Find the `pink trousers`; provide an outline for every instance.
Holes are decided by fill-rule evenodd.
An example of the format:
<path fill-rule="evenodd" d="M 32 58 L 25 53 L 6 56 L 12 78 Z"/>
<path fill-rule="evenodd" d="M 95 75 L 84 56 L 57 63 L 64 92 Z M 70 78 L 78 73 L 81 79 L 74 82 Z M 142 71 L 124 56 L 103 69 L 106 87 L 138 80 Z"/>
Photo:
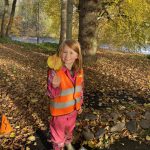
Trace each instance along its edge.
<path fill-rule="evenodd" d="M 77 112 L 76 110 L 71 113 L 66 115 L 54 117 L 51 118 L 50 123 L 50 128 L 51 140 L 53 143 L 53 149 L 56 150 L 61 150 L 64 146 L 66 144 L 71 143 L 72 139 L 73 131 L 74 129 L 77 116 Z"/>

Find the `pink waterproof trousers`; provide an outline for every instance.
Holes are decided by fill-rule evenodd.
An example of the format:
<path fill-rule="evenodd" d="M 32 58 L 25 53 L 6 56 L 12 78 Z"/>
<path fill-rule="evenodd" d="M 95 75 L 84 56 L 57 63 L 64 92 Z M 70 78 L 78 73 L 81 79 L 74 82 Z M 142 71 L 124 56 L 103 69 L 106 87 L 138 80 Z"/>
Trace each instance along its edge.
<path fill-rule="evenodd" d="M 76 110 L 71 113 L 66 115 L 54 117 L 51 118 L 50 122 L 50 126 L 51 140 L 53 143 L 53 149 L 56 150 L 60 150 L 64 147 L 64 143 L 65 144 L 71 143 L 72 139 L 73 129 L 74 129 L 77 116 L 77 112 Z"/>

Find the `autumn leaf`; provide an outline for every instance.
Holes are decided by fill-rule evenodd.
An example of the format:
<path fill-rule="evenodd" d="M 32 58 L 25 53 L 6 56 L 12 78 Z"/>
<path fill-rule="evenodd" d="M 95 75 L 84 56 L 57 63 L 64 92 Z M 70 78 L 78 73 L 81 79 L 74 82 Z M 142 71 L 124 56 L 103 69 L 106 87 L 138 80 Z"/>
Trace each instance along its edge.
<path fill-rule="evenodd" d="M 55 54 L 56 55 L 50 56 L 48 58 L 47 63 L 50 68 L 55 70 L 59 70 L 61 68 L 62 64 L 61 58 L 59 57 Z"/>
<path fill-rule="evenodd" d="M 146 138 L 147 141 L 150 141 L 150 136 L 147 135 Z"/>
<path fill-rule="evenodd" d="M 29 138 L 28 136 L 28 140 L 33 142 L 33 140 L 34 142 L 36 138 L 34 137 L 36 136 L 30 136 Z"/>
<path fill-rule="evenodd" d="M 16 135 L 13 131 L 10 135 L 10 138 L 14 138 Z"/>

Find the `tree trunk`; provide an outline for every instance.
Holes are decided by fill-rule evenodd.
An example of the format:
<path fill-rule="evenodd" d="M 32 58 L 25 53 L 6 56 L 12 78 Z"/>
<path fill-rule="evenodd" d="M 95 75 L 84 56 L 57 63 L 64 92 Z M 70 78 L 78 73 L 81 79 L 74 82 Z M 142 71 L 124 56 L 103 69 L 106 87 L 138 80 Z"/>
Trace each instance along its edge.
<path fill-rule="evenodd" d="M 67 0 L 61 0 L 61 28 L 60 35 L 60 39 L 59 43 L 64 42 L 62 41 L 66 40 L 66 29 L 67 15 Z"/>
<path fill-rule="evenodd" d="M 67 28 L 66 35 L 66 39 L 72 39 L 72 23 L 73 9 L 73 0 L 68 0 L 67 5 Z"/>
<path fill-rule="evenodd" d="M 6 36 L 8 36 L 10 31 L 11 31 L 11 28 L 13 23 L 15 12 L 15 11 L 17 0 L 13 0 L 12 8 L 9 21 L 6 32 Z"/>
<path fill-rule="evenodd" d="M 37 19 L 36 20 L 36 31 L 37 41 L 37 45 L 39 43 L 40 35 L 40 30 L 39 32 L 40 28 L 40 21 L 39 23 L 40 19 L 40 7 L 38 6 L 40 6 L 39 2 L 37 2 L 37 6 L 36 15 Z"/>
<path fill-rule="evenodd" d="M 3 14 L 2 17 L 1 30 L 1 37 L 4 37 L 5 35 L 5 15 L 7 14 L 9 5 L 9 1 L 8 0 L 4 0 L 5 5 L 4 8 Z"/>
<path fill-rule="evenodd" d="M 98 21 L 97 23 L 98 8 L 100 4 L 98 1 L 99 0 L 80 0 L 79 3 L 79 41 L 81 45 L 83 56 L 94 56 L 96 53 L 98 45 L 97 40 L 97 33 Z"/>

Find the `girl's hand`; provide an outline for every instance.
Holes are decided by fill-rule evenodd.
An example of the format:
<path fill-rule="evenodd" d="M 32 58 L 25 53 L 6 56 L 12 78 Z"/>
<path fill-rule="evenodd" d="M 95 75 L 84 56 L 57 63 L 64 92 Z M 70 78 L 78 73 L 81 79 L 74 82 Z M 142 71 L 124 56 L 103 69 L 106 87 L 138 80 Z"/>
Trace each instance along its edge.
<path fill-rule="evenodd" d="M 59 87 L 60 83 L 60 77 L 59 76 L 55 74 L 55 76 L 53 78 L 52 82 L 52 86 L 55 88 Z"/>
<path fill-rule="evenodd" d="M 83 110 L 81 107 L 78 111 L 78 114 L 81 114 Z"/>

